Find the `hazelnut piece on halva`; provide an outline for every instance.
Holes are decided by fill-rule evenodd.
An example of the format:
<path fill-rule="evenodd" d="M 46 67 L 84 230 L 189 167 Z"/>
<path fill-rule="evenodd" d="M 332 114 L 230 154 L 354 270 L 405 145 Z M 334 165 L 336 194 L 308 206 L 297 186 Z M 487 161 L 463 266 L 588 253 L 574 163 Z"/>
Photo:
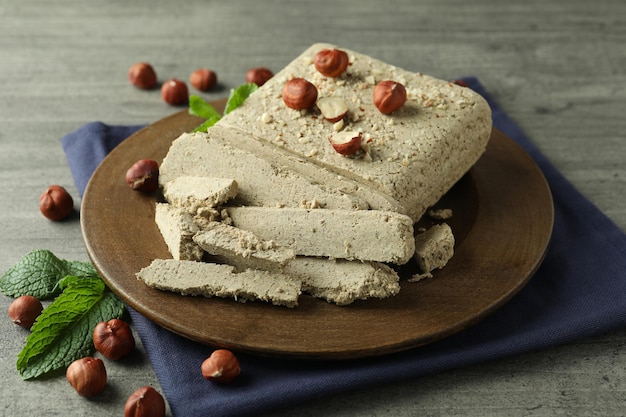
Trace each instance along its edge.
<path fill-rule="evenodd" d="M 342 99 L 338 97 L 323 97 L 318 99 L 317 105 L 323 117 L 331 123 L 335 123 L 339 121 L 345 117 L 349 110 L 347 103 Z"/>
<path fill-rule="evenodd" d="M 329 140 L 332 146 L 339 154 L 344 155 L 351 155 L 355 153 L 360 149 L 362 140 L 362 135 L 360 132 L 348 131 L 341 131 L 331 136 Z"/>

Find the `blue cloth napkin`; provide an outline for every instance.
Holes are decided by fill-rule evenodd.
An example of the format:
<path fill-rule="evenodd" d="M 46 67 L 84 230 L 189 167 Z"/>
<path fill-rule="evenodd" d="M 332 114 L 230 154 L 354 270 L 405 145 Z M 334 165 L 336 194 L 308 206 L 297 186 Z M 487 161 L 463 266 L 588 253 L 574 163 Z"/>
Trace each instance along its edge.
<path fill-rule="evenodd" d="M 239 416 L 254 415 L 329 395 L 383 384 L 544 348 L 580 339 L 618 328 L 626 323 L 626 235 L 580 193 L 561 175 L 489 96 L 477 78 L 466 78 L 467 85 L 487 98 L 492 108 L 494 125 L 519 144 L 537 163 L 545 175 L 553 193 L 555 212 L 554 230 L 550 248 L 541 267 L 525 288 L 502 308 L 473 327 L 453 336 L 427 346 L 378 358 L 327 362 L 261 357 L 239 354 L 243 373 L 233 385 L 222 386 L 204 381 L 199 371 L 200 365 L 213 349 L 178 336 L 158 326 L 131 309 L 132 318 L 175 416 Z M 71 171 L 81 195 L 93 170 L 112 148 L 141 126 L 109 126 L 95 121 L 61 139 Z"/>

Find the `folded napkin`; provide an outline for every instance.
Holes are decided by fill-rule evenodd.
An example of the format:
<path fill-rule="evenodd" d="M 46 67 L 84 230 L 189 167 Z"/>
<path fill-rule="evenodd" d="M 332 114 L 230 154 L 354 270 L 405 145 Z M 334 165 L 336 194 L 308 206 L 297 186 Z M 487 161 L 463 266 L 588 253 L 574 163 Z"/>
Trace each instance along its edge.
<path fill-rule="evenodd" d="M 199 371 L 200 364 L 213 349 L 178 336 L 158 326 L 130 308 L 132 318 L 168 401 L 175 416 L 234 416 L 257 415 L 281 407 L 296 404 L 324 396 L 374 386 L 562 344 L 618 328 L 626 322 L 626 235 L 582 195 L 561 175 L 494 102 L 476 78 L 465 78 L 468 85 L 486 98 L 492 107 L 494 125 L 519 144 L 537 163 L 545 175 L 553 193 L 555 212 L 554 230 L 550 248 L 542 265 L 530 282 L 506 305 L 473 327 L 433 344 L 378 358 L 327 362 L 261 357 L 239 353 L 242 369 L 241 377 L 231 386 L 222 386 L 204 381 Z M 88 124 L 63 138 L 62 143 L 77 186 L 81 195 L 93 170 L 112 148 L 141 126 L 110 126 L 97 122 Z"/>

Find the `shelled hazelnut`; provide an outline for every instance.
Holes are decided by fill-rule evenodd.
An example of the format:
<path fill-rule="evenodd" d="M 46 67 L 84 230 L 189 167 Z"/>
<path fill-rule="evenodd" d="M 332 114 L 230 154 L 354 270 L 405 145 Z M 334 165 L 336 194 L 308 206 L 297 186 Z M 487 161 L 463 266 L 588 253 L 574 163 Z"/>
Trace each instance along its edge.
<path fill-rule="evenodd" d="M 167 103 L 171 105 L 182 105 L 188 103 L 189 96 L 188 89 L 186 83 L 176 78 L 172 78 L 163 83 L 161 90 L 161 95 L 163 100 Z"/>
<path fill-rule="evenodd" d="M 127 171 L 125 177 L 126 181 L 133 190 L 144 192 L 151 192 L 157 190 L 159 185 L 158 183 L 159 169 L 158 164 L 155 160 L 149 159 L 143 159 L 134 163 Z"/>
<path fill-rule="evenodd" d="M 94 396 L 103 390 L 107 381 L 107 376 L 106 369 L 102 360 L 98 358 L 88 357 L 84 357 L 73 362 L 66 370 L 66 378 L 70 384 L 74 387 L 78 394 L 84 397 L 89 398 Z"/>
<path fill-rule="evenodd" d="M 160 393 L 150 386 L 143 386 L 130 395 L 125 404 L 124 411 L 124 417 L 163 417 L 165 414 L 165 401 L 163 397 Z"/>
<path fill-rule="evenodd" d="M 318 95 L 317 87 L 303 78 L 295 78 L 286 82 L 282 91 L 282 97 L 285 104 L 292 109 L 301 110 L 311 108 L 316 103 Z"/>
<path fill-rule="evenodd" d="M 58 185 L 53 185 L 48 187 L 40 197 L 39 207 L 42 214 L 47 218 L 53 221 L 59 221 L 68 217 L 73 211 L 73 199 L 66 189 Z"/>
<path fill-rule="evenodd" d="M 190 76 L 189 83 L 195 88 L 199 90 L 204 92 L 208 91 L 212 89 L 216 86 L 217 82 L 217 74 L 213 70 L 206 68 L 201 68 L 194 71 Z"/>
<path fill-rule="evenodd" d="M 317 106 L 321 113 L 323 117 L 331 123 L 335 123 L 344 118 L 349 110 L 347 103 L 341 98 L 337 97 L 322 97 L 317 102 Z"/>
<path fill-rule="evenodd" d="M 130 354 L 135 348 L 135 340 L 129 325 L 125 321 L 118 319 L 113 319 L 106 322 L 99 322 L 94 329 L 93 336 L 93 341 L 95 349 L 108 359 L 116 361 Z"/>
<path fill-rule="evenodd" d="M 128 77 L 131 84 L 141 89 L 151 89 L 155 87 L 157 83 L 157 77 L 156 73 L 153 68 L 149 63 L 143 62 L 139 62 L 131 66 L 128 73 Z"/>
<path fill-rule="evenodd" d="M 226 349 L 217 349 L 201 364 L 201 371 L 204 378 L 211 381 L 222 383 L 231 383 L 240 373 L 240 364 L 236 356 L 230 351 Z"/>
<path fill-rule="evenodd" d="M 30 329 L 38 316 L 40 315 L 43 310 L 43 305 L 36 297 L 29 295 L 23 295 L 14 300 L 9 307 L 8 314 L 11 319 L 15 324 L 25 328 Z"/>
<path fill-rule="evenodd" d="M 247 71 L 245 79 L 247 83 L 253 83 L 260 87 L 261 86 L 266 83 L 269 79 L 273 77 L 273 72 L 267 68 L 263 67 L 256 67 L 250 69 Z"/>
<path fill-rule="evenodd" d="M 389 80 L 385 80 L 378 83 L 374 89 L 373 96 L 374 104 L 382 114 L 389 114 L 403 106 L 407 99 L 407 93 L 405 87 L 399 82 Z"/>
<path fill-rule="evenodd" d="M 329 139 L 331 144 L 335 151 L 342 155 L 352 155 L 360 149 L 362 141 L 362 137 L 361 133 L 357 132 L 346 131 L 342 131 L 334 135 Z"/>
<path fill-rule="evenodd" d="M 347 68 L 349 64 L 349 58 L 347 52 L 337 49 L 323 49 L 316 54 L 314 58 L 314 66 L 320 73 L 326 76 L 335 78 L 340 76 Z"/>

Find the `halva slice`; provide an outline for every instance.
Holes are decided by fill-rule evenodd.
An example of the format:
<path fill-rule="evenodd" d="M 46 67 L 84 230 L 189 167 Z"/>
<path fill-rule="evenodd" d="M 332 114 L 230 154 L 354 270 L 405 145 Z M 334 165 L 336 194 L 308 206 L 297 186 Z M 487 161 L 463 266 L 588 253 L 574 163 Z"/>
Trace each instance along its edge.
<path fill-rule="evenodd" d="M 150 287 L 192 296 L 231 298 L 241 302 L 259 300 L 282 306 L 291 307 L 297 306 L 300 293 L 301 282 L 297 279 L 281 273 L 253 270 L 248 270 L 237 272 L 233 266 L 204 262 L 168 259 L 155 259 L 150 265 L 142 269 L 137 273 L 137 277 Z"/>
<path fill-rule="evenodd" d="M 376 262 L 349 261 L 344 259 L 332 259 L 315 257 L 298 256 L 276 269 L 290 276 L 298 278 L 302 281 L 302 291 L 316 297 L 338 305 L 348 305 L 357 300 L 372 298 L 387 298 L 395 295 L 400 291 L 399 276 L 396 271 L 385 264 Z M 267 262 L 254 257 L 244 257 L 228 253 L 212 257 L 216 262 L 235 266 L 237 270 L 254 269 L 263 269 L 268 266 Z"/>
<path fill-rule="evenodd" d="M 449 224 L 444 223 L 434 225 L 425 231 L 415 236 L 415 259 L 422 272 L 427 274 L 436 269 L 442 269 L 454 255 L 455 238 Z"/>
<path fill-rule="evenodd" d="M 232 179 L 211 177 L 189 176 L 180 176 L 164 184 L 163 189 L 163 194 L 165 199 L 172 204 L 189 212 L 195 214 L 199 208 L 211 208 L 220 206 L 236 196 L 238 192 L 238 185 L 236 181 Z"/>
<path fill-rule="evenodd" d="M 265 159 L 254 153 L 244 150 L 238 142 L 232 139 L 228 131 L 213 128 L 207 133 L 184 133 L 174 140 L 160 167 L 159 183 L 163 186 L 181 176 L 215 176 L 217 172 L 221 177 L 234 179 L 238 185 L 237 203 L 246 205 L 276 207 L 282 206 L 295 207 L 311 207 L 315 206 L 342 209 L 366 209 L 370 207 L 367 202 L 316 180 L 305 177 L 270 159 Z"/>
<path fill-rule="evenodd" d="M 202 248 L 193 241 L 193 237 L 199 230 L 193 220 L 193 216 L 188 212 L 180 208 L 175 207 L 167 203 L 157 203 L 155 209 L 155 221 L 172 257 L 178 260 L 189 260 L 198 261 L 202 259 L 204 252 Z"/>
<path fill-rule="evenodd" d="M 297 255 L 314 256 L 384 262 L 403 264 L 410 260 L 416 250 L 413 234 L 413 223 L 410 217 L 398 213 L 372 210 L 346 210 L 252 207 L 225 207 L 233 226 L 250 231 L 261 238 L 274 241 L 279 245 L 292 248 Z"/>
<path fill-rule="evenodd" d="M 208 253 L 215 256 L 220 256 L 232 261 L 241 258 L 249 261 L 248 267 L 256 269 L 279 270 L 289 261 L 295 258 L 295 254 L 292 249 L 278 246 L 274 241 L 261 239 L 251 232 L 218 222 L 211 222 L 193 237 L 193 241 Z M 241 265 L 230 263 L 235 266 Z"/>
<path fill-rule="evenodd" d="M 321 298 L 339 305 L 348 305 L 357 300 L 362 300 L 372 298 L 387 298 L 395 295 L 400 291 L 399 276 L 395 270 L 384 264 L 376 262 L 370 262 L 350 261 L 342 259 L 335 260 L 310 257 L 297 257 L 296 259 L 287 263 L 283 270 L 287 274 L 301 278 L 303 283 L 302 290 L 317 298 Z"/>

